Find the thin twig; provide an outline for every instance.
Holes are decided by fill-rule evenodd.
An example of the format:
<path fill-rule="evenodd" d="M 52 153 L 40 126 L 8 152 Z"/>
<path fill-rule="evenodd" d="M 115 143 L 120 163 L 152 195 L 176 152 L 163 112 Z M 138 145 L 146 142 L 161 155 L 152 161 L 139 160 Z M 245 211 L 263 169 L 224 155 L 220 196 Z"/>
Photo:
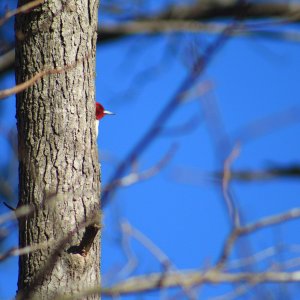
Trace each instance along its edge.
<path fill-rule="evenodd" d="M 156 118 L 148 130 L 135 146 L 133 148 L 129 154 L 118 166 L 109 181 L 110 184 L 115 182 L 121 178 L 127 169 L 136 159 L 139 156 L 144 152 L 161 132 L 166 123 L 182 103 L 185 98 L 187 92 L 195 85 L 203 71 L 210 62 L 213 56 L 225 43 L 229 37 L 229 33 L 236 27 L 236 22 L 226 27 L 226 28 L 218 38 L 205 49 L 203 55 L 199 56 L 197 60 L 177 91 Z M 105 190 L 102 195 L 102 199 L 101 203 L 102 207 L 106 206 L 114 193 L 116 186 L 108 190 Z"/>
<path fill-rule="evenodd" d="M 291 220 L 300 218 L 300 208 L 295 208 L 284 213 L 264 218 L 255 222 L 241 227 L 237 227 L 232 230 L 227 239 L 224 245 L 221 255 L 215 269 L 222 269 L 227 261 L 232 252 L 232 250 L 237 239 L 242 236 L 249 234 L 261 229 L 279 224 Z"/>
<path fill-rule="evenodd" d="M 31 253 L 38 250 L 45 249 L 49 246 L 49 245 L 54 243 L 54 240 L 50 241 L 46 241 L 39 244 L 27 246 L 23 248 L 18 248 L 14 247 L 1 254 L 0 255 L 0 262 L 12 256 L 19 256 Z"/>
<path fill-rule="evenodd" d="M 89 57 L 88 53 L 86 56 L 78 60 L 77 60 L 70 64 L 64 66 L 60 68 L 43 70 L 34 75 L 33 77 L 28 80 L 24 82 L 14 86 L 14 87 L 2 90 L 0 90 L 0 100 L 7 97 L 21 92 L 33 85 L 39 80 L 45 76 L 47 75 L 58 74 L 64 73 L 72 69 Z"/>
<path fill-rule="evenodd" d="M 230 219 L 231 219 L 233 226 L 238 227 L 240 226 L 240 219 L 239 212 L 230 193 L 229 188 L 229 186 L 231 178 L 231 166 L 235 159 L 239 156 L 240 150 L 240 145 L 241 144 L 237 143 L 232 150 L 232 151 L 227 158 L 224 163 L 223 177 L 222 182 L 222 189 L 224 198 Z"/>
<path fill-rule="evenodd" d="M 0 20 L 0 26 L 1 26 L 12 17 L 18 14 L 23 13 L 27 13 L 27 12 L 45 2 L 43 1 L 45 0 L 36 0 L 29 2 L 13 10 L 10 10 L 5 13 L 4 18 L 3 16 Z"/>
<path fill-rule="evenodd" d="M 178 145 L 177 144 L 173 144 L 168 151 L 158 163 L 150 168 L 141 172 L 139 172 L 135 171 L 123 177 L 122 178 L 110 183 L 106 186 L 104 187 L 103 191 L 107 191 L 111 189 L 113 189 L 117 187 L 123 187 L 130 186 L 138 182 L 149 179 L 149 178 L 154 176 L 164 168 L 168 162 L 172 159 L 178 147 Z"/>

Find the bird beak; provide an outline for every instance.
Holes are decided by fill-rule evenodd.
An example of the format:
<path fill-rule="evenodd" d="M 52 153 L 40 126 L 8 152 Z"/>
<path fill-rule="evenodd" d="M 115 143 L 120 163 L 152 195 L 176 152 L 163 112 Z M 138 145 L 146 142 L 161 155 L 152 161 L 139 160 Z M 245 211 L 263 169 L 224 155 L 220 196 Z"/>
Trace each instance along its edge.
<path fill-rule="evenodd" d="M 104 110 L 103 114 L 104 112 L 104 115 L 114 115 L 116 114 L 107 110 Z"/>

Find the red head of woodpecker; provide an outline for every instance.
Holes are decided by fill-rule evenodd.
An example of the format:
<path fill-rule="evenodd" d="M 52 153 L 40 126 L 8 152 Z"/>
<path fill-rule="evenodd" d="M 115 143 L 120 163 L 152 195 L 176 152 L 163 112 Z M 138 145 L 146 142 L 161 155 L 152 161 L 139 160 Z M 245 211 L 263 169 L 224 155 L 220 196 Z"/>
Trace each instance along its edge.
<path fill-rule="evenodd" d="M 109 111 L 104 109 L 104 108 L 100 103 L 96 102 L 96 125 L 95 123 L 96 129 L 96 139 L 98 136 L 98 131 L 99 121 L 106 115 L 113 115 L 115 114 Z"/>

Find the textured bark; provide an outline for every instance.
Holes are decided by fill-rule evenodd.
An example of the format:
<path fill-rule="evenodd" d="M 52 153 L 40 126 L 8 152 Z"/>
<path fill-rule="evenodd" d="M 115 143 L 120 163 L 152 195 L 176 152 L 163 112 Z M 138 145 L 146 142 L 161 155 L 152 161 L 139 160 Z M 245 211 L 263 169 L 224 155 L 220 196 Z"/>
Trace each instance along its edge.
<path fill-rule="evenodd" d="M 19 221 L 19 242 L 21 247 L 48 242 L 47 247 L 19 258 L 18 294 L 21 299 L 49 299 L 59 293 L 70 295 L 100 284 L 100 238 L 98 233 L 86 256 L 80 250 L 88 224 L 83 223 L 91 220 L 92 216 L 100 216 L 99 209 L 100 179 L 98 157 L 94 127 L 95 113 L 94 90 L 95 66 L 95 48 L 97 36 L 98 0 L 46 0 L 44 4 L 25 14 L 21 14 L 16 17 L 16 80 L 18 84 L 29 79 L 38 72 L 45 69 L 65 68 L 65 72 L 47 75 L 17 96 L 17 117 L 19 152 L 19 207 L 25 204 L 32 205 L 35 212 Z M 25 4 L 29 0 L 19 0 L 19 5 Z M 99 296 L 91 296 L 87 299 L 98 299 Z"/>

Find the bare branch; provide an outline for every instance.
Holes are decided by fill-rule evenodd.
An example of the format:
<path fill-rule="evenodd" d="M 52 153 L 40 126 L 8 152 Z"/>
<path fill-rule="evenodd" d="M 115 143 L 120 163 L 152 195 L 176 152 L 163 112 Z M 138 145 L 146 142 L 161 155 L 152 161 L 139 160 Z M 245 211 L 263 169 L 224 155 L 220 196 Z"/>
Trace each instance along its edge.
<path fill-rule="evenodd" d="M 145 33 L 152 34 L 156 33 L 177 32 L 204 32 L 220 34 L 226 28 L 226 24 L 212 22 L 208 23 L 207 21 L 217 18 L 233 18 L 241 13 L 244 19 L 259 19 L 272 18 L 274 23 L 274 18 L 280 18 L 281 22 L 299 22 L 300 18 L 300 4 L 258 3 L 239 2 L 229 3 L 220 1 L 217 5 L 213 3 L 198 3 L 194 5 L 175 6 L 167 9 L 157 15 L 141 17 L 137 20 L 119 24 L 101 24 L 98 30 L 98 42 L 104 42 L 123 37 L 130 34 Z M 268 38 L 284 39 L 294 41 L 300 41 L 299 31 L 279 32 L 260 30 L 256 30 L 250 26 L 239 25 L 228 34 L 233 35 L 256 35 Z M 16 10 L 8 12 L 2 20 L 6 20 L 17 13 L 24 12 L 37 6 L 43 2 L 43 0 L 34 0 Z M 5 69 L 0 62 L 0 73 L 13 68 L 14 58 L 10 57 L 11 59 L 5 63 Z M 1 56 L 0 61 L 3 61 Z M 201 20 L 206 22 L 200 22 Z"/>
<path fill-rule="evenodd" d="M 143 292 L 152 291 L 161 288 L 169 288 L 183 286 L 190 287 L 205 283 L 226 283 L 247 282 L 252 284 L 265 283 L 269 283 L 280 282 L 278 283 L 296 282 L 300 282 L 300 271 L 292 272 L 277 272 L 249 273 L 245 272 L 239 273 L 227 273 L 212 271 L 202 273 L 198 271 L 182 271 L 180 272 L 174 272 L 166 274 L 163 281 L 160 280 L 162 275 L 156 273 L 144 276 L 140 276 L 133 278 L 131 278 L 110 288 L 106 288 L 102 289 L 102 294 L 107 296 L 135 294 Z"/>
<path fill-rule="evenodd" d="M 28 215 L 31 214 L 34 210 L 35 209 L 31 206 L 29 205 L 24 205 L 11 212 L 4 214 L 0 216 L 0 225 L 11 220 L 17 219 Z"/>
<path fill-rule="evenodd" d="M 27 12 L 45 2 L 43 1 L 45 0 L 36 0 L 29 2 L 13 10 L 7 11 L 4 17 L 0 18 L 0 26 L 2 26 L 7 20 L 16 15 L 20 13 L 27 13 Z"/>
<path fill-rule="evenodd" d="M 96 287 L 71 296 L 58 296 L 55 300 L 81 299 L 85 296 L 96 294 L 101 294 L 105 296 L 116 297 L 116 296 L 143 293 L 151 291 L 155 291 L 162 288 L 171 288 L 184 286 L 187 287 L 191 287 L 203 284 L 234 283 L 243 283 L 245 282 L 251 285 L 262 283 L 283 283 L 300 282 L 300 271 L 290 272 L 247 272 L 233 273 L 219 272 L 214 270 L 205 272 L 197 271 L 184 271 L 166 273 L 162 281 L 161 279 L 163 275 L 160 273 L 155 273 L 133 277 L 116 284 L 109 288 Z"/>
<path fill-rule="evenodd" d="M 28 80 L 13 87 L 8 89 L 0 90 L 0 100 L 7 97 L 21 92 L 29 87 L 33 85 L 39 80 L 45 76 L 50 75 L 56 74 L 60 74 L 68 71 L 74 68 L 76 65 L 89 57 L 89 55 L 86 55 L 85 57 L 70 64 L 62 67 L 60 68 L 43 70 L 34 75 L 33 77 Z"/>
<path fill-rule="evenodd" d="M 229 190 L 229 185 L 231 178 L 231 169 L 230 171 L 231 166 L 234 161 L 239 155 L 240 151 L 240 147 L 239 143 L 237 143 L 228 157 L 225 161 L 224 163 L 224 167 L 222 183 L 222 188 L 223 194 L 227 209 L 228 209 L 228 213 L 233 224 L 233 226 L 238 227 L 240 226 L 240 218 L 239 213 L 233 200 Z"/>
<path fill-rule="evenodd" d="M 298 219 L 300 216 L 300 208 L 295 208 L 293 209 L 288 211 L 284 213 L 264 218 L 258 221 L 242 227 L 238 230 L 239 235 L 243 235 L 248 234 L 261 229 L 279 224 L 288 221 L 295 219 Z"/>
<path fill-rule="evenodd" d="M 121 225 L 122 225 L 122 231 L 127 234 L 133 237 L 137 240 L 161 263 L 165 269 L 169 269 L 171 262 L 170 260 L 164 252 L 139 230 L 135 228 L 128 222 L 123 221 Z"/>
<path fill-rule="evenodd" d="M 122 225 L 121 223 L 123 232 L 131 236 L 141 243 L 160 263 L 162 265 L 164 272 L 161 279 L 163 280 L 163 275 L 171 270 L 177 270 L 177 268 L 166 254 L 152 241 L 140 231 L 132 226 L 129 222 L 123 222 Z M 188 299 L 194 299 L 193 294 L 192 296 L 192 291 L 183 286 L 184 287 L 181 287 L 185 294 Z"/>
<path fill-rule="evenodd" d="M 12 256 L 19 256 L 31 253 L 35 251 L 47 248 L 50 244 L 54 243 L 54 241 L 46 241 L 46 242 L 34 245 L 29 246 L 22 248 L 15 248 L 17 247 L 12 248 L 1 254 L 0 255 L 0 262 Z"/>
<path fill-rule="evenodd" d="M 99 41 L 104 42 L 108 42 L 111 40 L 119 38 L 123 36 L 125 37 L 130 35 L 145 34 L 165 34 L 188 33 L 197 33 L 220 34 L 226 26 L 226 24 L 218 22 L 208 22 L 210 23 L 190 20 L 189 21 L 183 20 L 155 20 L 151 21 L 134 21 L 118 24 L 103 24 L 98 30 Z M 264 28 L 263 25 L 240 24 L 229 34 L 232 36 L 255 36 L 263 38 L 282 40 L 293 42 L 299 41 L 300 35 L 298 31 L 290 29 L 290 30 L 286 32 L 279 30 L 275 31 L 273 30 L 269 31 Z M 278 22 L 274 21 L 268 24 L 275 26 L 289 21 L 287 20 Z"/>
<path fill-rule="evenodd" d="M 135 171 L 123 177 L 122 178 L 110 183 L 102 190 L 107 191 L 108 191 L 117 187 L 122 187 L 129 186 L 141 181 L 149 179 L 149 178 L 154 176 L 163 169 L 170 160 L 171 160 L 175 153 L 177 149 L 177 145 L 175 143 L 159 162 L 155 165 L 148 169 L 141 172 L 137 172 Z"/>
<path fill-rule="evenodd" d="M 267 18 L 284 18 L 289 17 L 294 19 L 299 18 L 300 6 L 299 4 L 282 3 L 268 3 L 254 2 L 250 3 L 247 1 L 223 1 L 213 2 L 207 1 L 205 2 L 199 1 L 193 5 L 177 5 L 170 8 L 156 16 L 157 19 L 168 19 L 201 20 L 206 20 L 218 18 L 233 18 L 238 15 L 242 14 L 243 18 L 250 18 L 254 19 Z"/>
<path fill-rule="evenodd" d="M 0 74 L 2 74 L 9 70 L 14 66 L 15 58 L 15 49 L 13 48 L 0 56 Z"/>
<path fill-rule="evenodd" d="M 241 236 L 249 234 L 261 229 L 283 223 L 284 222 L 300 218 L 300 208 L 295 208 L 284 213 L 264 218 L 255 222 L 241 227 L 237 227 L 232 230 L 227 239 L 224 246 L 219 260 L 217 264 L 216 268 L 219 269 L 223 268 L 229 257 L 236 241 Z"/>
<path fill-rule="evenodd" d="M 273 271 L 259 272 L 237 272 L 233 273 L 220 271 L 229 256 L 236 239 L 242 235 L 253 233 L 255 231 L 271 226 L 283 223 L 290 220 L 300 218 L 300 208 L 296 208 L 285 213 L 269 217 L 263 219 L 245 226 L 234 229 L 228 238 L 223 250 L 220 261 L 217 263 L 216 267 L 202 272 L 198 270 L 190 270 L 172 271 L 160 273 L 154 273 L 130 278 L 114 285 L 108 288 L 97 287 L 83 291 L 77 295 L 72 295 L 72 299 L 82 298 L 84 296 L 95 294 L 100 294 L 113 297 L 123 295 L 135 294 L 158 290 L 164 288 L 182 287 L 186 289 L 204 284 L 231 283 L 246 283 L 252 286 L 261 283 L 279 283 L 300 282 L 300 271 L 290 272 Z M 156 246 L 153 248 L 154 254 L 159 256 L 162 261 L 166 259 L 165 255 Z M 149 245 L 151 249 L 153 246 L 152 242 L 138 235 L 138 239 L 142 238 L 142 244 Z M 71 299 L 67 296 L 59 296 L 55 299 Z"/>
<path fill-rule="evenodd" d="M 228 35 L 235 27 L 235 22 L 227 27 L 220 36 L 213 41 L 205 50 L 201 56 L 199 56 L 188 74 L 179 87 L 177 91 L 156 118 L 148 130 L 135 146 L 129 154 L 116 169 L 109 182 L 114 182 L 120 178 L 131 164 L 135 161 L 137 157 L 141 155 L 161 132 L 164 125 L 180 106 L 184 100 L 188 92 L 197 82 L 203 71 L 210 62 L 213 56 L 225 43 L 228 39 Z M 109 201 L 113 193 L 113 189 L 103 191 L 101 204 L 103 208 Z"/>

